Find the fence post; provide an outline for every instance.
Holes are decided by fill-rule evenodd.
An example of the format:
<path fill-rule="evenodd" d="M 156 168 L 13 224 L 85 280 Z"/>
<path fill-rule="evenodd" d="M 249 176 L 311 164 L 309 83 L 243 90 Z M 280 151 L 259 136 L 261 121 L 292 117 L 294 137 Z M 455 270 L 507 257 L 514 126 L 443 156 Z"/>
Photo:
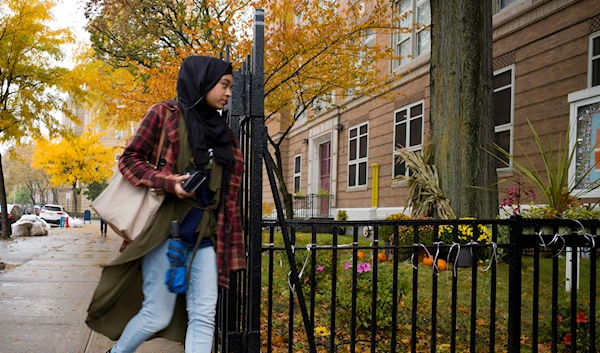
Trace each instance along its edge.
<path fill-rule="evenodd" d="M 508 259 L 509 267 L 508 312 L 508 351 L 512 353 L 519 353 L 521 344 L 520 340 L 521 332 L 521 305 L 522 283 L 522 263 L 523 247 L 522 240 L 523 224 L 520 216 L 516 216 L 511 217 L 512 223 L 509 228 L 510 230 L 510 246 Z"/>
<path fill-rule="evenodd" d="M 251 135 L 253 152 L 252 156 L 251 177 L 250 228 L 248 270 L 249 275 L 248 294 L 248 322 L 247 353 L 260 353 L 261 277 L 262 216 L 263 172 L 262 166 L 263 162 L 265 145 L 264 112 L 264 10 L 256 8 L 254 16 L 254 37 L 250 98 L 250 115 L 252 127 Z"/>

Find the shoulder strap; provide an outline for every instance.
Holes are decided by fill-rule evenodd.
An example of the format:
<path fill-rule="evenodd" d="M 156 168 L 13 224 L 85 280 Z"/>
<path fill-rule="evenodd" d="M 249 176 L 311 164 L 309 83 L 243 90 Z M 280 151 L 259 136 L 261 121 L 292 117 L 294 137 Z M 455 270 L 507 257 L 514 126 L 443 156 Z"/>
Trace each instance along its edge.
<path fill-rule="evenodd" d="M 158 152 L 155 164 L 154 165 L 155 168 L 158 168 L 160 159 L 162 154 L 162 149 L 166 135 L 166 131 L 165 124 L 166 126 L 168 120 L 171 116 L 174 113 L 170 110 L 166 108 L 166 112 L 163 124 L 161 131 L 161 134 L 159 142 Z"/>

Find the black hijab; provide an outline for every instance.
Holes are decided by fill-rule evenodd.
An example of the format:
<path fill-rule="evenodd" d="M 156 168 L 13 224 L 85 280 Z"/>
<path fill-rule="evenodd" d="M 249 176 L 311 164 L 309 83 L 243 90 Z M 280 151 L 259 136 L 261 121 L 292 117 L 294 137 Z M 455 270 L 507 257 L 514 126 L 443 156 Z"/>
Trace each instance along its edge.
<path fill-rule="evenodd" d="M 191 56 L 184 60 L 179 71 L 177 86 L 178 101 L 183 113 L 188 133 L 188 138 L 197 169 L 204 169 L 209 161 L 208 149 L 212 148 L 214 152 L 214 160 L 225 166 L 226 170 L 233 166 L 234 160 L 232 149 L 230 145 L 231 137 L 230 130 L 225 120 L 218 111 L 208 106 L 204 96 L 217 84 L 223 75 L 232 73 L 231 63 L 211 57 L 199 56 Z"/>

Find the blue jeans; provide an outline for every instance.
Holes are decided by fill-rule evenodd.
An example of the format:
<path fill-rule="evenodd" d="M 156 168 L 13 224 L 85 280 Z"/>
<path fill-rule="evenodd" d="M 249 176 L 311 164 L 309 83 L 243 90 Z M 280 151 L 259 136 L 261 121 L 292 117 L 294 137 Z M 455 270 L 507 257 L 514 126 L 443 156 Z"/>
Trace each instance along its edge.
<path fill-rule="evenodd" d="M 100 227 L 101 233 L 102 235 L 106 235 L 107 233 L 107 223 L 102 220 L 104 219 L 100 219 Z"/>
<path fill-rule="evenodd" d="M 172 318 L 177 295 L 170 292 L 164 282 L 166 272 L 170 265 L 167 255 L 168 243 L 168 239 L 143 257 L 142 262 L 143 287 L 144 299 L 141 310 L 130 320 L 116 344 L 112 349 L 110 353 L 133 353 L 145 341 L 168 326 Z M 212 348 L 215 320 L 218 289 L 217 284 L 218 274 L 214 247 L 210 246 L 198 249 L 191 269 L 190 282 L 186 296 L 186 300 L 188 316 L 188 326 L 186 334 L 185 353 L 210 353 Z M 187 260 L 188 269 L 191 258 L 191 253 Z"/>

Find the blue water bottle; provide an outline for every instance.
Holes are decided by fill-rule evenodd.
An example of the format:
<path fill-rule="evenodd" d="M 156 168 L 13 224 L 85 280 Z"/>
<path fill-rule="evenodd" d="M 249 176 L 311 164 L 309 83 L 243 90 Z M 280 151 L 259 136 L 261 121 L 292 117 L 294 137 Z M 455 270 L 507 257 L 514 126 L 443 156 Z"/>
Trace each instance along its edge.
<path fill-rule="evenodd" d="M 165 283 L 172 293 L 183 294 L 187 291 L 187 271 L 186 266 L 187 246 L 181 241 L 178 221 L 171 221 L 171 238 L 169 241 L 167 256 L 171 264 L 171 268 L 168 269 L 166 273 Z"/>

